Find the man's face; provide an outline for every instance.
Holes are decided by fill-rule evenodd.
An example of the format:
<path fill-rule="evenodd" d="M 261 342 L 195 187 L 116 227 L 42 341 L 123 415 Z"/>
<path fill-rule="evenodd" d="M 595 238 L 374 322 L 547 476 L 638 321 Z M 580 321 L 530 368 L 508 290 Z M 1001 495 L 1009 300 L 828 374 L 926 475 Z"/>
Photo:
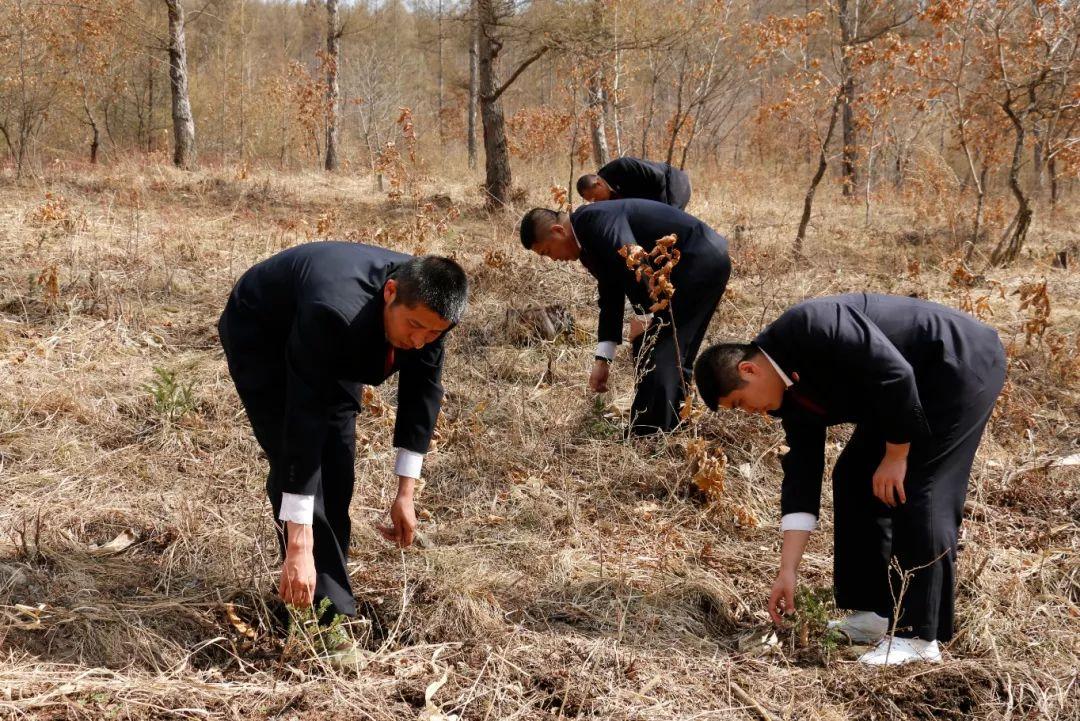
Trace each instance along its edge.
<path fill-rule="evenodd" d="M 726 396 L 719 399 L 719 406 L 730 409 L 739 409 L 752 413 L 762 413 L 778 410 L 782 404 L 785 387 L 784 382 L 767 361 L 761 358 L 761 365 L 753 359 L 740 362 L 738 371 L 743 383 L 742 387 L 736 389 Z"/>
<path fill-rule="evenodd" d="M 386 338 L 391 345 L 400 349 L 418 349 L 435 341 L 450 327 L 450 323 L 422 304 L 410 307 L 401 302 L 397 302 L 397 282 L 390 278 L 384 287 L 384 326 Z"/>
<path fill-rule="evenodd" d="M 594 202 L 603 201 L 611 199 L 613 194 L 610 186 L 601 177 L 597 183 L 583 193 L 583 198 L 590 202 Z"/>
<path fill-rule="evenodd" d="M 558 261 L 573 261 L 579 259 L 581 250 L 571 231 L 560 222 L 551 226 L 545 234 L 533 243 L 531 250 L 540 255 Z"/>

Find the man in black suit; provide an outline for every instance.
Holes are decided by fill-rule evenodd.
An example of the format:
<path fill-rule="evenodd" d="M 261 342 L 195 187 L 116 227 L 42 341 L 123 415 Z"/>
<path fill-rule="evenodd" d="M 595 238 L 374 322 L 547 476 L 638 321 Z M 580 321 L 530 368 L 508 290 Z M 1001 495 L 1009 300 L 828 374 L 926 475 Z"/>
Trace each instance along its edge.
<path fill-rule="evenodd" d="M 833 469 L 835 553 L 834 580 L 837 606 L 858 612 L 835 625 L 857 641 L 881 642 L 859 660 L 872 664 L 941 659 L 938 644 L 952 638 L 957 541 L 971 467 L 980 439 L 1005 380 L 1006 358 L 996 331 L 963 313 L 919 299 L 858 293 L 809 300 L 792 307 L 748 344 L 723 344 L 705 350 L 694 369 L 698 387 L 707 405 L 768 413 L 781 419 L 790 450 L 781 461 L 784 474 L 781 499 L 783 540 L 781 566 L 768 605 L 774 621 L 793 611 L 796 573 L 810 531 L 815 528 L 819 510 L 827 426 L 854 422 L 855 429 Z M 895 619 L 894 604 L 903 580 L 889 565 L 892 559 L 911 576 Z M 892 627 L 896 638 L 885 636 Z"/>
<path fill-rule="evenodd" d="M 596 174 L 582 175 L 577 182 L 577 190 L 580 196 L 589 202 L 633 198 L 653 200 L 684 210 L 689 202 L 691 194 L 691 184 L 687 173 L 669 164 L 630 157 L 621 157 L 601 167 Z"/>
<path fill-rule="evenodd" d="M 253 266 L 236 283 L 219 322 L 219 332 L 231 374 L 258 441 L 269 460 L 270 470 L 266 485 L 285 558 L 280 581 L 280 595 L 289 604 L 303 608 L 326 597 L 333 604 L 327 617 L 356 612 L 346 567 L 350 536 L 349 506 L 354 485 L 355 417 L 361 406 L 362 384 L 379 385 L 395 372 L 399 373 L 397 416 L 393 441 L 397 451 L 398 494 L 390 511 L 392 526 L 380 529 L 384 536 L 403 547 L 411 544 L 416 523 L 412 495 L 444 396 L 440 381 L 446 332 L 460 320 L 466 305 L 467 281 L 463 270 L 452 260 L 434 256 L 414 257 L 384 249 L 354 243 L 320 242 L 293 247 Z"/>
<path fill-rule="evenodd" d="M 649 200 L 631 199 L 585 205 L 571 214 L 538 208 L 525 213 L 520 228 L 522 246 L 548 258 L 561 261 L 579 260 L 598 282 L 600 312 L 596 356 L 589 383 L 591 390 L 605 392 L 616 347 L 622 342 L 624 307 L 627 297 L 638 315 L 630 329 L 640 376 L 631 411 L 631 431 L 638 435 L 671 430 L 678 424 L 680 408 L 698 349 L 728 281 L 730 269 L 726 240 L 702 221 L 678 209 Z M 672 234 L 678 237 L 674 247 L 681 255 L 669 277 L 674 290 L 669 304 L 651 316 L 648 311 L 662 298 L 650 298 L 645 280 L 637 278 L 619 251 L 635 246 L 651 252 L 659 239 Z"/>

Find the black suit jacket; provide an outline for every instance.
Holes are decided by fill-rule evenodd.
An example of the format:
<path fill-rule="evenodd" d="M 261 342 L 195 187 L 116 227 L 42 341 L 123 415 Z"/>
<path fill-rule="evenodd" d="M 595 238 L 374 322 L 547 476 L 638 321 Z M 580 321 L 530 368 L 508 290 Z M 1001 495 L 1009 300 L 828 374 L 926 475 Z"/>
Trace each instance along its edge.
<path fill-rule="evenodd" d="M 638 282 L 618 252 L 624 246 L 637 245 L 650 252 L 659 239 L 672 233 L 679 237 L 675 247 L 681 251 L 680 261 L 673 270 L 671 280 L 675 289 L 671 313 L 678 319 L 678 309 L 683 306 L 693 306 L 704 288 L 726 283 L 730 269 L 726 240 L 702 221 L 674 207 L 650 200 L 626 199 L 589 204 L 578 209 L 571 216 L 571 225 L 582 249 L 581 262 L 598 281 L 600 315 L 597 340 L 621 343 L 625 300 L 627 296 L 637 311 L 644 313 L 652 304 L 645 282 Z"/>
<path fill-rule="evenodd" d="M 691 191 L 689 176 L 685 172 L 666 163 L 656 162 L 630 157 L 621 157 L 603 166 L 596 173 L 614 189 L 618 199 L 638 198 L 652 200 L 683 209 L 689 202 Z"/>
<path fill-rule="evenodd" d="M 394 446 L 421 453 L 427 452 L 443 395 L 441 376 L 445 336 L 419 350 L 394 349 L 392 366 L 387 366 L 390 348 L 384 332 L 382 288 L 393 270 L 412 256 L 372 246 L 339 242 L 316 242 L 293 247 L 253 266 L 236 283 L 226 308 L 230 336 L 254 339 L 243 351 L 266 354 L 268 367 L 279 366 L 283 356 L 285 369 L 285 449 L 291 472 L 285 492 L 312 495 L 321 477 L 321 454 L 330 414 L 344 405 L 359 411 L 362 384 L 379 385 L 395 372 L 400 372 Z M 236 378 L 238 386 L 246 379 Z"/>
<path fill-rule="evenodd" d="M 797 373 L 799 379 L 786 393 L 781 408 L 771 414 L 781 418 L 790 450 L 783 459 L 782 513 L 805 512 L 818 515 L 824 461 L 825 427 L 841 423 L 870 424 L 887 442 L 921 444 L 945 432 L 964 414 L 968 388 L 978 388 L 1004 353 L 996 331 L 964 313 L 937 304 L 907 297 L 857 293 L 812 299 L 791 307 L 754 340 L 791 379 Z"/>

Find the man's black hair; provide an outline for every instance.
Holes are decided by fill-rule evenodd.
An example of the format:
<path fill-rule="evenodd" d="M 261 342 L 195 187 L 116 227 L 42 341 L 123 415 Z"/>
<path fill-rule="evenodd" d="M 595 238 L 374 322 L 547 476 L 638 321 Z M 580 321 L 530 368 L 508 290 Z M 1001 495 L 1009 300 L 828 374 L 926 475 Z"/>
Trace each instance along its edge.
<path fill-rule="evenodd" d="M 738 367 L 741 362 L 749 360 L 760 351 L 754 343 L 722 343 L 710 347 L 700 354 L 695 364 L 694 372 L 695 382 L 702 399 L 709 408 L 715 412 L 718 408 L 720 399 L 745 385 L 746 381 L 741 378 Z"/>
<path fill-rule="evenodd" d="M 531 250 L 538 237 L 559 220 L 559 212 L 544 208 L 534 208 L 525 213 L 520 224 L 520 239 L 524 248 Z"/>
<path fill-rule="evenodd" d="M 584 198 L 584 193 L 598 184 L 601 179 L 597 174 L 584 174 L 577 179 L 576 188 L 579 195 Z"/>
<path fill-rule="evenodd" d="M 456 262 L 448 258 L 433 255 L 415 257 L 395 268 L 391 276 L 397 283 L 397 294 L 395 302 L 401 302 L 411 308 L 422 304 L 451 324 L 457 324 L 464 315 L 467 303 L 468 283 L 466 274 Z"/>

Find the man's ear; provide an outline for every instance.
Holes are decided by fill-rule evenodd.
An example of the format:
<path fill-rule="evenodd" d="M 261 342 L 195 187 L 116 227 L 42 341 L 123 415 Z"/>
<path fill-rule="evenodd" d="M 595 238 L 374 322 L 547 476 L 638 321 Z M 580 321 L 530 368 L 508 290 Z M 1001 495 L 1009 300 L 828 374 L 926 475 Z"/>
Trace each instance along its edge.
<path fill-rule="evenodd" d="M 386 305 L 390 305 L 396 297 L 397 289 L 397 284 L 395 279 L 388 279 L 384 285 L 383 291 L 384 301 Z"/>
<path fill-rule="evenodd" d="M 760 369 L 751 361 L 747 360 L 739 361 L 737 368 L 739 372 L 740 376 L 747 375 L 752 376 L 760 373 Z"/>

